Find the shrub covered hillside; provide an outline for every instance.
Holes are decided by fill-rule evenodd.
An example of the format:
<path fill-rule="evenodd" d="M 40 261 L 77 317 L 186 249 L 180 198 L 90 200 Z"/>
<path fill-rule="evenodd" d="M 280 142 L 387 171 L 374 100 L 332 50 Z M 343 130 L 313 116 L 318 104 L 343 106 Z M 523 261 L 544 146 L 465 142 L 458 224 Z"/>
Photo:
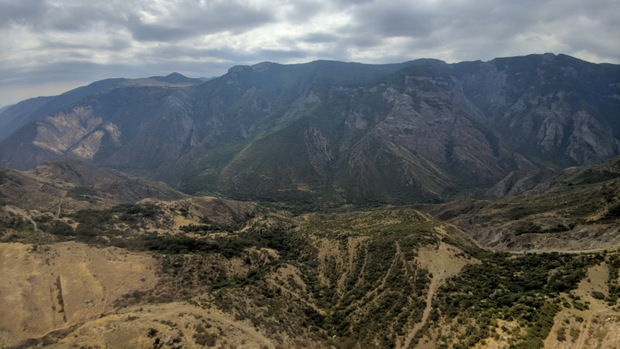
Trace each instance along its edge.
<path fill-rule="evenodd" d="M 153 287 L 129 292 L 113 301 L 114 309 L 98 316 L 110 325 L 131 318 L 137 329 L 158 309 L 168 304 L 183 304 L 184 314 L 193 314 L 183 327 L 161 321 L 131 335 L 138 341 L 160 347 L 234 345 L 239 327 L 256 334 L 265 347 L 408 348 L 453 348 L 484 347 L 495 343 L 500 347 L 523 348 L 542 348 L 549 339 L 565 345 L 580 340 L 601 344 L 617 330 L 618 321 L 596 324 L 593 311 L 617 313 L 619 253 L 615 252 L 572 254 L 553 253 L 525 254 L 494 253 L 479 247 L 464 233 L 457 228 L 409 208 L 387 208 L 368 211 L 294 216 L 290 214 L 251 206 L 228 213 L 228 220 L 203 215 L 215 208 L 203 202 L 200 211 L 188 201 L 120 205 L 104 210 L 79 211 L 63 217 L 43 219 L 35 217 L 36 232 L 30 222 L 16 215 L 3 218 L 3 240 L 29 242 L 35 235 L 40 242 L 84 241 L 95 248 L 121 247 L 127 253 L 154 258 L 159 282 Z M 55 340 L 64 343 L 111 343 L 109 330 L 84 338 L 84 321 L 68 316 L 66 322 L 47 330 L 52 331 L 75 322 L 75 326 Z M 599 288 L 583 286 L 597 281 L 591 274 L 596 268 L 605 271 L 605 279 Z M 175 340 L 165 345 L 164 328 L 176 329 Z M 224 315 L 228 325 L 214 326 L 217 316 Z M 65 296 L 64 309 L 86 306 L 70 303 Z M 50 248 L 38 244 L 36 254 Z M 208 201 L 222 209 L 223 201 Z"/>

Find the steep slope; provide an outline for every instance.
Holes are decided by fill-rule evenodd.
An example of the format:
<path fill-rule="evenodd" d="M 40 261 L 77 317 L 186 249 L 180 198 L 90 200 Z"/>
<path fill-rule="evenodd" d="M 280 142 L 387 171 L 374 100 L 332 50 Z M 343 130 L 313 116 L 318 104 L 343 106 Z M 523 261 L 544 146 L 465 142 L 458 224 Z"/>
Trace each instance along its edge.
<path fill-rule="evenodd" d="M 72 105 L 87 97 L 112 88 L 123 82 L 125 79 L 109 79 L 91 83 L 93 84 L 75 89 L 55 97 L 40 97 L 24 101 L 17 104 L 4 111 L 0 115 L 0 140 L 3 140 L 15 131 L 31 122 L 55 113 L 59 110 Z"/>
<path fill-rule="evenodd" d="M 437 61 L 414 61 L 389 74 L 371 79 L 351 81 L 343 73 L 327 75 L 325 71 L 336 63 L 316 62 L 303 67 L 293 66 L 264 65 L 259 68 L 239 67 L 223 78 L 221 89 L 230 89 L 237 102 L 262 107 L 252 113 L 239 113 L 240 117 L 253 116 L 251 120 L 235 119 L 239 126 L 260 119 L 267 131 L 261 132 L 259 127 L 242 127 L 248 140 L 227 152 L 208 154 L 194 162 L 185 182 L 187 191 L 224 189 L 228 192 L 249 195 L 301 198 L 329 193 L 335 200 L 385 201 L 438 200 L 446 188 L 469 182 L 480 185 L 503 177 L 507 169 L 534 168 L 528 161 L 499 145 L 492 145 L 471 120 L 484 119 L 474 106 L 469 105 L 448 76 L 434 77 L 433 66 L 449 67 Z M 314 69 L 311 83 L 285 89 L 285 82 L 296 81 L 301 68 Z M 258 85 L 256 80 L 274 76 L 278 77 L 286 73 L 287 81 L 273 81 L 276 85 Z M 281 93 L 276 102 L 283 100 L 284 106 L 264 99 L 263 95 Z M 211 110 L 202 114 L 227 114 L 227 111 Z M 223 119 L 221 133 L 229 130 Z M 202 85 L 204 89 L 215 87 L 215 83 Z M 296 95 L 289 97 L 295 90 L 300 90 Z"/>
<path fill-rule="evenodd" d="M 616 158 L 602 165 L 569 168 L 561 171 L 538 170 L 524 173 L 512 173 L 488 192 L 497 198 L 491 200 L 461 200 L 435 206 L 428 206 L 424 209 L 439 219 L 452 222 L 468 233 L 482 245 L 497 250 L 522 251 L 588 251 L 620 247 L 620 236 L 618 232 L 618 216 L 620 204 L 620 159 Z"/>
<path fill-rule="evenodd" d="M 456 75 L 462 79 L 464 94 L 488 117 L 489 125 L 502 134 L 502 140 L 531 160 L 546 166 L 587 165 L 601 163 L 618 154 L 618 137 L 620 129 L 617 119 L 620 102 L 618 95 L 620 74 L 616 66 L 607 64 L 595 65 L 564 55 L 543 54 L 520 57 L 495 59 L 489 62 L 463 63 L 454 66 Z"/>
<path fill-rule="evenodd" d="M 294 65 L 269 63 L 232 67 L 226 75 L 203 83 L 177 75 L 124 81 L 55 110 L 31 108 L 42 116 L 0 142 L 0 162 L 6 166 L 22 170 L 59 157 L 77 158 L 162 180 L 188 193 L 219 194 L 240 198 L 288 200 L 303 203 L 341 204 L 345 202 L 372 203 L 433 202 L 489 187 L 512 171 L 602 163 L 619 153 L 620 68 L 616 65 L 587 63 L 567 56 L 546 54 L 453 64 L 432 60 L 419 60 L 393 65 L 369 65 L 323 61 Z M 32 120 L 24 112 L 22 120 Z"/>
<path fill-rule="evenodd" d="M 60 108 L 23 127 L 4 140 L 0 150 L 1 161 L 8 167 L 19 169 L 27 169 L 42 163 L 64 157 L 95 161 L 115 155 L 122 158 L 124 162 L 132 162 L 134 169 L 153 167 L 152 162 L 169 160 L 172 156 L 165 154 L 178 152 L 178 146 L 168 134 L 154 134 L 159 137 L 147 142 L 144 135 L 153 132 L 153 128 L 174 134 L 174 126 L 165 122 L 177 108 L 176 104 L 186 97 L 181 91 L 188 88 L 188 84 L 172 84 L 152 79 L 140 80 L 125 80 L 112 88 L 84 97 L 70 107 Z M 130 156 L 124 156 L 120 148 L 128 149 L 138 142 L 142 142 Z"/>

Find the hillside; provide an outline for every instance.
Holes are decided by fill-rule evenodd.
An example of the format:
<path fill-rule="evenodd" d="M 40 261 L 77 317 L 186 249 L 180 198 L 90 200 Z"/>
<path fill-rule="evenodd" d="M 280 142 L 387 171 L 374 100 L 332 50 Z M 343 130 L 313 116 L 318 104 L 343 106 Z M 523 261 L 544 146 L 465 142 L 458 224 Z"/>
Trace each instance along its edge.
<path fill-rule="evenodd" d="M 587 63 L 568 56 L 545 54 L 452 64 L 427 59 L 389 65 L 370 65 L 324 61 L 293 65 L 270 63 L 232 67 L 226 75 L 204 82 L 174 74 L 169 77 L 102 82 L 44 101 L 26 101 L 0 114 L 0 120 L 12 120 L 11 134 L 0 143 L 0 164 L 15 169 L 27 169 L 57 158 L 77 158 L 99 165 L 163 181 L 189 194 L 223 195 L 240 199 L 275 200 L 332 206 L 348 202 L 359 204 L 437 202 L 468 193 L 480 193 L 513 171 L 600 164 L 618 155 L 620 95 L 620 69 L 617 65 Z"/>
<path fill-rule="evenodd" d="M 73 233 L 49 232 L 59 241 L 84 241 L 43 244 L 1 243 L 6 290 L 2 293 L 0 310 L 13 312 L 12 321 L 0 323 L 5 348 L 44 344 L 59 348 L 73 345 L 106 347 L 128 343 L 132 346 L 153 346 L 198 348 L 217 344 L 258 348 L 308 347 L 453 347 L 488 343 L 511 344 L 530 348 L 543 347 L 543 340 L 567 341 L 558 334 L 563 327 L 585 331 L 578 339 L 612 348 L 620 322 L 595 320 L 616 313 L 618 253 L 512 255 L 488 252 L 476 246 L 467 235 L 457 228 L 410 209 L 384 209 L 366 212 L 292 217 L 246 206 L 246 213 L 223 224 L 209 223 L 197 214 L 218 202 L 207 201 L 203 209 L 185 210 L 183 205 L 162 203 L 121 206 L 103 211 L 78 212 L 69 217 L 78 224 Z M 9 240 L 18 241 L 29 238 L 13 228 Z M 21 293 L 13 295 L 13 284 L 22 284 Z M 214 222 L 218 214 L 212 213 L 208 217 Z"/>
<path fill-rule="evenodd" d="M 0 185 L 4 202 L 0 223 L 0 271 L 5 279 L 0 295 L 0 345 L 9 349 L 42 345 L 61 348 L 69 346 L 104 347 L 129 345 L 133 347 L 192 348 L 215 345 L 256 348 L 338 348 L 381 347 L 414 348 L 511 346 L 529 348 L 564 346 L 614 348 L 620 324 L 617 307 L 620 257 L 617 247 L 617 219 L 610 215 L 616 199 L 617 160 L 604 165 L 570 169 L 551 180 L 558 185 L 539 184 L 550 189 L 536 194 L 523 194 L 493 201 L 459 201 L 449 204 L 420 207 L 438 218 L 412 208 L 402 207 L 295 215 L 254 203 L 207 197 L 152 199 L 116 204 L 110 198 L 111 192 L 90 191 L 84 201 L 67 196 L 67 187 L 90 184 L 87 173 L 101 183 L 118 178 L 72 160 L 45 164 L 25 173 L 5 169 Z M 578 212 L 592 202 L 567 198 L 582 197 L 586 191 L 594 201 L 611 198 L 593 221 L 593 209 L 580 215 L 559 216 L 561 212 Z M 567 232 L 540 228 L 560 219 L 584 220 Z M 485 239 L 484 228 L 505 231 L 512 246 Z M 38 202 L 50 201 L 54 195 L 63 195 L 68 204 L 74 201 L 82 206 L 47 207 Z M 479 244 L 498 249 L 540 252 L 517 254 L 492 252 Z M 510 226 L 525 226 L 539 230 L 523 232 Z M 14 195 L 39 199 L 19 201 Z M 536 213 L 524 212 L 527 206 Z"/>
<path fill-rule="evenodd" d="M 585 251 L 609 248 L 616 248 L 620 246 L 620 234 L 618 234 L 618 208 L 620 204 L 620 159 L 616 158 L 609 162 L 601 165 L 570 168 L 556 171 L 542 170 L 520 173 L 512 173 L 488 192 L 493 196 L 503 196 L 503 198 L 492 200 L 461 200 L 434 206 L 427 206 L 422 209 L 433 214 L 436 218 L 453 223 L 466 231 L 483 246 L 497 250 L 520 251 Z"/>
<path fill-rule="evenodd" d="M 271 63 L 233 67 L 224 76 L 204 81 L 175 73 L 162 77 L 104 80 L 60 95 L 21 102 L 0 112 L 0 192 L 0 348 L 13 348 L 312 348 L 358 349 L 365 348 L 617 348 L 620 330 L 620 248 L 619 65 L 587 63 L 567 56 L 546 54 L 451 64 L 428 59 L 388 65 L 370 65 L 325 61 L 291 65 Z"/>
<path fill-rule="evenodd" d="M 59 160 L 43 164 L 25 172 L 21 172 L 5 168 L 0 168 L 0 202 L 4 205 L 14 206 L 24 210 L 36 210 L 42 212 L 53 212 L 56 216 L 87 208 L 105 208 L 124 203 L 131 203 L 148 198 L 154 198 L 164 200 L 180 199 L 187 196 L 162 183 L 158 183 L 139 179 L 128 179 L 76 160 Z"/>

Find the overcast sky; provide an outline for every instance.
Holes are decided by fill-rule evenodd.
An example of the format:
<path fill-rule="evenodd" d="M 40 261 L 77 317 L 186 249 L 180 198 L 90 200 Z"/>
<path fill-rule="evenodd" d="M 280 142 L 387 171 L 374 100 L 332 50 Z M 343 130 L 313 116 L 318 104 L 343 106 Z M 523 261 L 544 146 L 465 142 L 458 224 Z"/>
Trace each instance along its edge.
<path fill-rule="evenodd" d="M 270 61 L 281 63 L 298 63 L 321 59 L 374 63 L 395 63 L 421 58 L 435 58 L 451 62 L 550 52 L 567 54 L 593 62 L 620 63 L 620 0 L 319 0 L 225 0 L 0 0 L 0 106 L 41 95 L 54 95 L 97 80 L 114 77 L 136 78 L 178 72 L 191 77 L 221 76 L 232 66 Z"/>

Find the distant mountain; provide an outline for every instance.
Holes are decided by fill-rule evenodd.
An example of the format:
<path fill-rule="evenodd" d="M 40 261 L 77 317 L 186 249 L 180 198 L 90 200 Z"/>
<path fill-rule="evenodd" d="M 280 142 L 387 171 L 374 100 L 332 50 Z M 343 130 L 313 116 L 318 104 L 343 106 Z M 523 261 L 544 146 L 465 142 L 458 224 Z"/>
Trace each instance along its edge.
<path fill-rule="evenodd" d="M 179 73 L 174 72 L 164 77 L 158 76 L 153 77 L 149 78 L 155 80 L 168 83 L 171 84 L 199 84 L 203 82 L 203 80 L 199 78 L 189 78 Z"/>
<path fill-rule="evenodd" d="M 9 136 L 0 143 L 0 165 L 23 170 L 60 157 L 74 158 L 160 180 L 189 193 L 216 193 L 238 198 L 334 203 L 365 203 L 434 202 L 493 185 L 512 171 L 603 163 L 620 153 L 620 65 L 594 64 L 563 55 L 546 54 L 453 64 L 427 59 L 388 65 L 371 65 L 325 61 L 291 65 L 271 63 L 233 67 L 224 76 L 204 82 L 177 74 L 134 80 L 90 84 L 93 93 L 82 90 L 43 101 L 22 101 L 23 113 L 14 107 L 0 114 L 0 121 L 10 119 Z"/>
<path fill-rule="evenodd" d="M 78 102 L 84 98 L 116 86 L 125 79 L 109 79 L 96 82 L 89 85 L 72 90 L 56 97 L 39 97 L 23 101 L 7 109 L 0 114 L 0 140 L 4 139 L 16 130 L 25 125 L 31 122 L 57 112 L 62 109 Z"/>

